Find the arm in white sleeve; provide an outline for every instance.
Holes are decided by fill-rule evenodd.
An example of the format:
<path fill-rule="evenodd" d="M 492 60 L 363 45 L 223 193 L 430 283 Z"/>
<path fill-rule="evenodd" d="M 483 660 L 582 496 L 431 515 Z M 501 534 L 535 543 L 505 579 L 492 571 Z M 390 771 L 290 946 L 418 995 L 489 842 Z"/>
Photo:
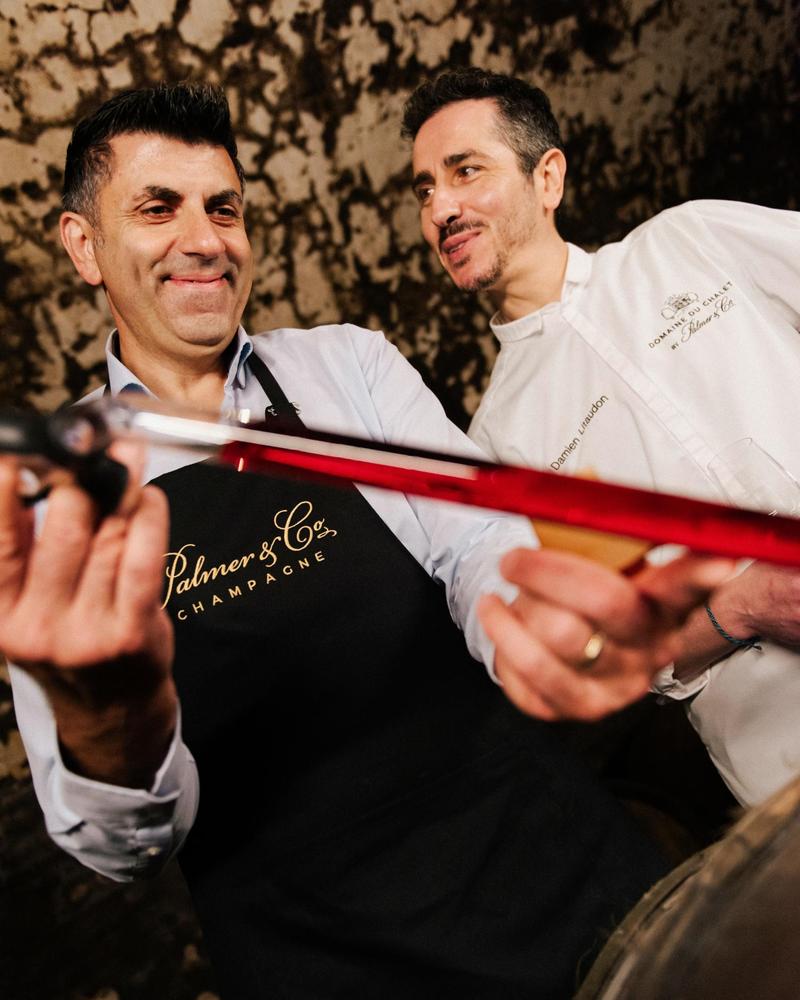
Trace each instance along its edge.
<path fill-rule="evenodd" d="M 408 501 L 424 533 L 428 552 L 420 560 L 431 575 L 445 586 L 450 614 L 463 631 L 470 653 L 492 670 L 493 646 L 477 620 L 476 607 L 479 596 L 487 592 L 497 593 L 506 600 L 512 600 L 517 591 L 499 574 L 498 561 L 504 553 L 518 546 L 538 547 L 538 541 L 529 521 L 524 518 L 452 503 L 407 496 Z M 356 343 L 385 441 L 410 447 L 417 447 L 484 460 L 487 456 L 448 419 L 438 399 L 425 385 L 418 373 L 381 334 L 358 332 Z"/>
<path fill-rule="evenodd" d="M 61 759 L 54 717 L 43 690 L 28 673 L 11 665 L 9 669 L 19 730 L 26 750 L 34 786 L 49 835 L 62 848 L 86 866 L 117 881 L 127 881 L 156 874 L 185 838 L 196 816 L 199 788 L 195 762 L 180 737 L 180 718 L 171 745 L 150 789 L 128 789 L 91 780 L 69 772 Z"/>
<path fill-rule="evenodd" d="M 699 201 L 688 205 L 719 245 L 721 254 L 734 261 L 745 270 L 755 286 L 770 300 L 772 306 L 796 329 L 800 329 L 800 213 L 731 201 Z"/>

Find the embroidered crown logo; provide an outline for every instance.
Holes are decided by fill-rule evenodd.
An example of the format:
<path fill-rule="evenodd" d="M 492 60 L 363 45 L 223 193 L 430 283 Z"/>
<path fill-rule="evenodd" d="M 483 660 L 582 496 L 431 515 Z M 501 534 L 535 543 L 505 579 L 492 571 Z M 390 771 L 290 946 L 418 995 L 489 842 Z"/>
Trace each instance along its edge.
<path fill-rule="evenodd" d="M 671 320 L 677 317 L 679 313 L 690 305 L 698 300 L 698 295 L 693 292 L 683 292 L 669 297 L 664 304 L 661 310 L 662 317 L 667 320 Z"/>

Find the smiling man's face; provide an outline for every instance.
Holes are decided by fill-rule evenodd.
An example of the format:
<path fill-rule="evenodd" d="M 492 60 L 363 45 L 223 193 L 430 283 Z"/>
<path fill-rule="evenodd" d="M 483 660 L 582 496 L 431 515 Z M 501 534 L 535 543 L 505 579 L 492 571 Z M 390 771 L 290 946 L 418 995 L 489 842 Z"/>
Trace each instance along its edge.
<path fill-rule="evenodd" d="M 503 139 L 498 128 L 498 113 L 493 99 L 462 101 L 445 106 L 424 123 L 415 137 L 413 157 L 414 189 L 419 202 L 422 233 L 457 286 L 466 291 L 501 291 L 514 272 L 528 257 L 538 234 L 540 218 L 533 184 L 521 171 L 515 154 Z"/>
<path fill-rule="evenodd" d="M 132 132 L 112 138 L 111 176 L 100 186 L 91 249 L 97 273 L 84 276 L 94 284 L 103 284 L 119 334 L 123 359 L 141 357 L 188 360 L 221 353 L 234 336 L 252 285 L 252 256 L 243 221 L 242 191 L 233 163 L 223 147 L 189 144 L 163 136 Z"/>

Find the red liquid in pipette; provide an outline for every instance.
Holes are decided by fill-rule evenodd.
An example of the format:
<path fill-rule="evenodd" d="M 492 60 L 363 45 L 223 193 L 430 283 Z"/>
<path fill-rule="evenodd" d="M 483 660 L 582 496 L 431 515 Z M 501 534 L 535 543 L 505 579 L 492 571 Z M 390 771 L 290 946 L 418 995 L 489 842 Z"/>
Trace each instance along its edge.
<path fill-rule="evenodd" d="M 698 552 L 737 558 L 746 557 L 800 567 L 800 520 L 584 479 L 518 467 L 449 458 L 458 474 L 392 466 L 392 448 L 387 450 L 386 465 L 328 454 L 321 455 L 289 449 L 233 442 L 223 447 L 219 458 L 240 471 L 270 471 L 285 475 L 301 470 L 305 477 L 327 482 L 345 481 L 386 488 L 416 495 L 468 504 L 646 540 L 655 544 L 670 543 L 684 545 Z M 447 461 L 446 457 L 417 451 L 418 456 Z M 381 446 L 367 441 L 357 444 L 380 450 Z M 460 475 L 467 468 L 468 478 Z"/>

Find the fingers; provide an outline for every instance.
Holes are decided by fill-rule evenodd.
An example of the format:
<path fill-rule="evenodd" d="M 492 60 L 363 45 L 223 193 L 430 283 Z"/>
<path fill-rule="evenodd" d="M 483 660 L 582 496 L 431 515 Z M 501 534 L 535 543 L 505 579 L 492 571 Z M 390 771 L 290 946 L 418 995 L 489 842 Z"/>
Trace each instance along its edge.
<path fill-rule="evenodd" d="M 168 513 L 166 499 L 159 489 L 151 487 L 138 492 L 136 507 L 129 510 L 126 517 L 116 513 L 105 518 L 89 541 L 81 574 L 74 593 L 65 604 L 62 622 L 80 623 L 81 630 L 68 645 L 65 641 L 63 627 L 59 663 L 79 666 L 86 661 L 115 659 L 120 656 L 144 651 L 154 618 L 159 615 L 163 580 L 162 564 L 167 546 Z"/>
<path fill-rule="evenodd" d="M 117 511 L 98 522 L 96 507 L 90 497 L 75 485 L 60 485 L 51 492 L 41 530 L 33 544 L 31 512 L 23 510 L 16 495 L 17 477 L 14 463 L 0 461 L 0 608 L 4 613 L 0 628 L 0 642 L 7 653 L 20 662 L 39 662 L 74 666 L 113 657 L 116 647 L 137 641 L 132 623 L 138 620 L 140 636 L 145 630 L 146 617 L 159 611 L 162 580 L 161 563 L 166 546 L 167 507 L 163 495 L 153 487 L 144 492 L 139 484 L 144 458 L 143 448 L 125 443 L 115 447 L 115 459 L 124 461 L 130 472 L 128 485 Z M 122 635 L 121 621 L 129 625 L 127 635 Z"/>
<path fill-rule="evenodd" d="M 161 605 L 162 599 L 164 554 L 168 546 L 168 507 L 165 495 L 155 487 L 146 487 L 139 495 L 136 508 L 125 518 L 116 515 L 106 519 L 101 527 L 73 609 L 74 620 L 95 622 L 94 654 L 107 661 L 132 656 L 140 665 L 140 681 L 156 676 L 143 666 L 157 667 L 159 674 L 172 660 L 172 631 Z M 86 652 L 78 647 L 74 658 L 78 666 L 86 657 Z"/>
<path fill-rule="evenodd" d="M 168 544 L 169 511 L 165 494 L 156 487 L 148 487 L 142 492 L 136 516 L 131 522 L 126 546 L 120 564 L 115 602 L 119 613 L 140 616 L 160 607 L 164 580 L 163 567 Z"/>
<path fill-rule="evenodd" d="M 72 603 L 82 588 L 90 592 L 91 603 L 95 606 L 106 606 L 113 592 L 115 573 L 129 518 L 135 514 L 141 494 L 139 482 L 144 460 L 144 450 L 139 446 L 124 441 L 114 446 L 116 460 L 125 462 L 129 469 L 128 485 L 117 510 L 98 524 L 95 505 L 87 493 L 73 485 L 63 485 L 53 490 L 49 498 L 44 522 L 36 545 L 32 550 L 27 584 L 30 600 L 52 609 Z"/>
<path fill-rule="evenodd" d="M 529 631 L 526 624 L 496 596 L 490 595 L 482 600 L 478 612 L 481 623 L 496 646 L 495 671 L 509 699 L 527 713 L 546 720 L 565 718 L 591 720 L 599 718 L 643 696 L 648 691 L 650 672 L 641 669 L 637 658 L 616 647 L 604 651 L 590 673 L 576 669 L 576 661 L 567 661 Z"/>
<path fill-rule="evenodd" d="M 622 576 L 596 563 L 570 553 L 552 550 L 518 548 L 507 553 L 500 562 L 500 569 L 505 577 L 531 595 L 568 608 L 579 606 L 591 619 L 607 617 L 610 608 L 617 608 L 621 602 L 630 607 L 635 603 L 630 585 Z"/>
<path fill-rule="evenodd" d="M 537 660 L 549 657 L 547 649 L 536 637 L 528 632 L 501 599 L 495 595 L 485 595 L 479 600 L 478 617 L 485 631 L 496 647 L 495 672 L 510 699 L 528 713 L 544 719 L 553 719 L 557 717 L 551 705 L 540 692 L 547 690 L 546 678 L 542 677 L 542 670 L 538 669 Z"/>
<path fill-rule="evenodd" d="M 661 566 L 647 565 L 631 578 L 637 588 L 654 606 L 658 606 L 661 614 L 670 616 L 676 621 L 682 621 L 694 607 L 706 600 L 711 591 L 729 579 L 736 572 L 737 562 L 731 559 L 704 557 L 689 553 Z"/>
<path fill-rule="evenodd" d="M 479 618 L 495 646 L 495 669 L 510 699 L 526 712 L 547 719 L 566 717 L 594 720 L 645 695 L 653 675 L 675 657 L 678 647 L 677 630 L 690 611 L 735 570 L 733 561 L 687 556 L 667 566 L 646 568 L 631 580 L 567 552 L 518 549 L 506 555 L 500 565 L 505 577 L 520 588 L 517 598 L 508 606 L 495 597 L 486 598 L 479 607 Z M 600 632 L 605 639 L 600 654 L 586 663 L 588 641 Z"/>
<path fill-rule="evenodd" d="M 9 574 L 0 590 L 3 612 L 0 628 L 0 644 L 7 657 L 22 665 L 55 660 L 62 649 L 71 643 L 77 631 L 63 628 L 91 543 L 95 517 L 92 503 L 83 492 L 74 486 L 63 486 L 53 491 L 40 537 L 25 553 L 17 556 L 16 582 Z M 13 516 L 13 507 L 7 503 L 5 511 Z M 5 565 L 10 568 L 13 560 L 7 558 Z"/>
<path fill-rule="evenodd" d="M 18 465 L 14 459 L 0 457 L 0 615 L 4 616 L 24 585 L 28 556 L 32 542 L 33 528 L 33 513 L 23 509 L 18 496 Z"/>
<path fill-rule="evenodd" d="M 43 614 L 51 617 L 72 600 L 88 556 L 94 533 L 96 516 L 94 505 L 86 493 L 77 487 L 72 485 L 60 487 L 52 492 L 39 538 L 31 551 L 23 599 L 33 607 L 39 606 Z"/>
<path fill-rule="evenodd" d="M 146 449 L 134 441 L 116 441 L 109 449 L 109 456 L 127 467 L 128 477 L 125 491 L 114 511 L 105 517 L 98 527 L 82 573 L 80 597 L 87 609 L 113 606 L 118 582 L 121 559 L 133 521 L 140 516 L 139 510 L 142 503 L 143 490 L 141 484 L 146 456 Z"/>
<path fill-rule="evenodd" d="M 648 566 L 633 577 L 627 578 L 600 565 L 569 553 L 545 550 L 516 549 L 506 555 L 501 562 L 501 570 L 508 580 L 520 587 L 524 596 L 574 611 L 615 640 L 649 642 L 666 627 L 679 625 L 694 607 L 736 570 L 734 560 L 687 555 L 663 566 Z"/>
<path fill-rule="evenodd" d="M 550 648 L 559 650 L 561 656 L 567 661 L 577 665 L 584 659 L 586 646 L 593 634 L 598 631 L 593 624 L 573 611 L 562 606 L 549 603 L 522 590 L 510 606 L 518 618 L 525 623 L 527 630 L 536 636 Z"/>
<path fill-rule="evenodd" d="M 146 458 L 146 447 L 134 441 L 120 440 L 112 443 L 108 450 L 108 456 L 128 467 L 128 478 L 125 491 L 114 513 L 125 516 L 138 505 Z"/>

